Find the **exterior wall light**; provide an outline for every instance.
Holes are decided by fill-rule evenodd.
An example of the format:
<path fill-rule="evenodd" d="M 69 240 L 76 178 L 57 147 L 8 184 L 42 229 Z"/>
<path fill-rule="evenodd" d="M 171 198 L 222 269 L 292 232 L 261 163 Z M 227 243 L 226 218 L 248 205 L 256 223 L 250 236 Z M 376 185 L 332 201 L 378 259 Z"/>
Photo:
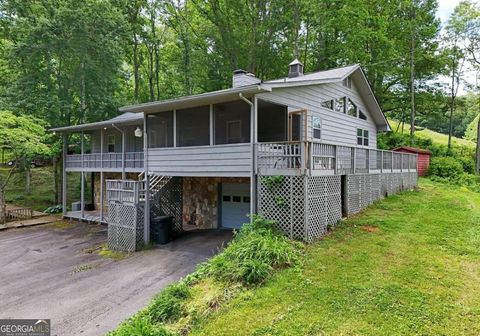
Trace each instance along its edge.
<path fill-rule="evenodd" d="M 134 132 L 135 137 L 140 138 L 142 137 L 143 133 L 141 129 L 139 129 L 141 128 L 137 126 L 137 127 Z"/>

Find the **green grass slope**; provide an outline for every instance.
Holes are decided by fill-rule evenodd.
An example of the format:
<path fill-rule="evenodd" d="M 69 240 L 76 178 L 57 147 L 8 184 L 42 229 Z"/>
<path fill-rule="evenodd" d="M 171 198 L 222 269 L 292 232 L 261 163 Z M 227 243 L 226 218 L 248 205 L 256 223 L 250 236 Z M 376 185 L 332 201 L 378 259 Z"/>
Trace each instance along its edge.
<path fill-rule="evenodd" d="M 448 145 L 448 134 L 439 133 L 429 129 L 425 128 L 424 129 L 415 131 L 416 136 L 420 138 L 427 139 L 431 139 L 433 143 L 441 145 Z M 475 147 L 475 143 L 471 141 L 462 138 L 452 137 L 452 145 L 461 145 L 474 148 Z M 389 120 L 390 126 L 392 127 L 392 131 L 396 131 L 398 127 L 400 134 L 402 128 L 398 121 L 393 120 Z M 404 133 L 409 134 L 410 130 L 410 125 L 405 123 L 403 130 Z"/>
<path fill-rule="evenodd" d="M 305 266 L 300 268 L 284 270 L 261 287 L 244 291 L 191 331 L 192 335 L 409 335 L 480 335 L 480 194 L 471 192 L 464 188 L 448 186 L 421 179 L 420 191 L 405 192 L 379 202 L 342 223 L 323 239 L 307 247 Z"/>

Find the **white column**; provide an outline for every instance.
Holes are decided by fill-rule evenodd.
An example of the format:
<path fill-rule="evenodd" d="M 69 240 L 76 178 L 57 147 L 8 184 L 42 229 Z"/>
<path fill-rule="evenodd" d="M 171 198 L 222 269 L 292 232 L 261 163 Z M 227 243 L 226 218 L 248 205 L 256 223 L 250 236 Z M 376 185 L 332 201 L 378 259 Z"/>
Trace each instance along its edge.
<path fill-rule="evenodd" d="M 82 130 L 81 135 L 81 152 L 82 162 L 81 181 L 81 218 L 84 219 L 85 217 L 85 175 L 83 170 L 84 166 L 84 139 L 84 133 Z"/>
<path fill-rule="evenodd" d="M 104 218 L 104 180 L 103 163 L 104 143 L 104 130 L 102 127 L 100 135 L 100 143 L 101 141 L 100 148 L 100 199 L 100 222 L 103 222 Z"/>
<path fill-rule="evenodd" d="M 62 158 L 63 162 L 62 179 L 62 205 L 63 215 L 65 216 L 67 212 L 67 174 L 66 170 L 67 166 L 66 159 L 67 161 L 68 143 L 68 134 L 64 132 L 63 137 L 63 149 Z"/>
<path fill-rule="evenodd" d="M 126 143 L 125 128 L 123 128 L 121 129 L 122 137 L 122 180 L 125 180 L 126 178 L 126 166 L 125 168 L 126 162 Z"/>
<path fill-rule="evenodd" d="M 144 115 L 144 167 L 145 175 L 144 173 L 145 181 L 145 193 L 144 216 L 144 243 L 147 244 L 150 242 L 150 209 L 149 186 L 149 178 L 148 155 L 148 146 L 147 117 L 148 116 Z"/>
<path fill-rule="evenodd" d="M 213 104 L 210 104 L 209 109 L 209 142 L 210 146 L 214 145 L 214 128 L 213 109 Z"/>
<path fill-rule="evenodd" d="M 257 179 L 256 156 L 257 132 L 257 116 L 258 112 L 257 107 L 258 106 L 257 102 L 257 98 L 255 95 L 252 100 L 253 100 L 253 104 L 251 106 L 251 122 L 250 126 L 252 163 L 251 167 L 250 190 L 250 214 L 257 214 L 257 184 L 256 177 Z"/>

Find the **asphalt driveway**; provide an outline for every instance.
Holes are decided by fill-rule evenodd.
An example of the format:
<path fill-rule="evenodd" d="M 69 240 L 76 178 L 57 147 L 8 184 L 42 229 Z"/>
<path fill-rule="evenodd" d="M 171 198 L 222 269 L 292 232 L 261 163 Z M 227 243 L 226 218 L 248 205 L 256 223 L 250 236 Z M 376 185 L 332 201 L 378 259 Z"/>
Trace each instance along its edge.
<path fill-rule="evenodd" d="M 170 283 L 193 271 L 196 265 L 216 253 L 231 237 L 231 231 L 204 231 L 190 232 L 183 237 L 169 244 L 145 251 L 139 252 L 117 261 L 98 255 L 98 246 L 106 241 L 106 226 L 91 224 L 58 222 L 60 223 L 0 232 L 0 318 L 22 318 L 51 319 L 52 327 L 52 335 L 102 335 L 113 329 L 122 321 L 146 305 L 153 295 Z"/>

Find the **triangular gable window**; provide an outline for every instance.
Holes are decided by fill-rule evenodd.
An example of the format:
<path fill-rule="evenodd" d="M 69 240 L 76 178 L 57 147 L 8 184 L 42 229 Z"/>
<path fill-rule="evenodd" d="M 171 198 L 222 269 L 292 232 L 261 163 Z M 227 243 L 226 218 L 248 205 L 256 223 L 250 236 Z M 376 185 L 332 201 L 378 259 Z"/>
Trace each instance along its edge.
<path fill-rule="evenodd" d="M 347 99 L 347 114 L 354 117 L 357 117 L 357 108 L 355 104 L 349 99 Z"/>
<path fill-rule="evenodd" d="M 367 116 L 360 110 L 359 111 L 359 118 L 363 120 L 367 120 Z"/>
<path fill-rule="evenodd" d="M 328 109 L 333 110 L 334 105 L 334 101 L 332 100 L 328 100 L 323 102 L 322 101 L 321 106 Z"/>

